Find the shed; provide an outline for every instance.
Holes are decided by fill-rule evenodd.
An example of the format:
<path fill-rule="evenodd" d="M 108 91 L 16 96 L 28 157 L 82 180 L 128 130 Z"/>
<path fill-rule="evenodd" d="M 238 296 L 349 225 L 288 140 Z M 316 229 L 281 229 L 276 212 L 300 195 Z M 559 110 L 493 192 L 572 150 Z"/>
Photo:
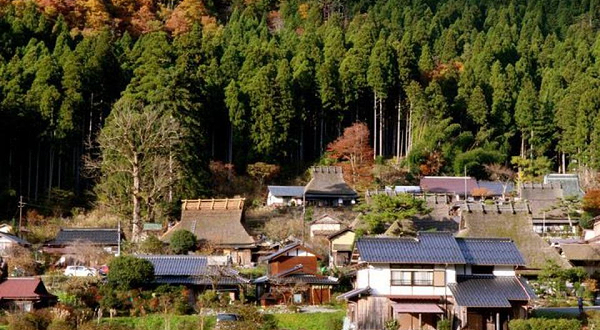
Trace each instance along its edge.
<path fill-rule="evenodd" d="M 19 310 L 25 312 L 29 312 L 38 308 L 48 307 L 57 301 L 57 297 L 48 292 L 42 280 L 36 277 L 15 277 L 4 279 L 0 284 L 0 306 L 5 309 L 13 310 Z"/>
<path fill-rule="evenodd" d="M 267 206 L 295 206 L 302 205 L 304 192 L 304 186 L 268 186 Z"/>

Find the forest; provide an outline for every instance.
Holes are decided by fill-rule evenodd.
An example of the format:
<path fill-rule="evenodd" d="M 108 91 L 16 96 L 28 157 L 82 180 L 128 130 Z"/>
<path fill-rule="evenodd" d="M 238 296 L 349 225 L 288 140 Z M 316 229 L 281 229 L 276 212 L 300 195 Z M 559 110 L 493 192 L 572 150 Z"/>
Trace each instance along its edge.
<path fill-rule="evenodd" d="M 105 201 L 120 209 L 133 203 L 120 189 L 136 195 L 145 216 L 159 217 L 157 204 L 216 194 L 210 163 L 221 162 L 243 174 L 248 164 L 262 162 L 279 165 L 290 176 L 302 174 L 311 163 L 322 162 L 328 146 L 355 122 L 365 123 L 370 130 L 370 145 L 379 164 L 391 160 L 407 171 L 407 181 L 422 175 L 464 174 L 485 178 L 484 164 L 502 164 L 519 168 L 533 176 L 545 172 L 600 168 L 600 68 L 599 5 L 591 0 L 476 1 L 472 0 L 243 0 L 82 0 L 0 0 L 0 214 L 6 219 L 16 216 L 19 195 L 31 205 L 53 205 L 70 198 L 82 205 Z M 161 180 L 134 182 L 130 162 L 134 172 L 160 174 Z M 154 155 L 157 161 L 136 168 L 137 154 Z M 130 153 L 127 140 L 138 141 L 146 149 Z"/>

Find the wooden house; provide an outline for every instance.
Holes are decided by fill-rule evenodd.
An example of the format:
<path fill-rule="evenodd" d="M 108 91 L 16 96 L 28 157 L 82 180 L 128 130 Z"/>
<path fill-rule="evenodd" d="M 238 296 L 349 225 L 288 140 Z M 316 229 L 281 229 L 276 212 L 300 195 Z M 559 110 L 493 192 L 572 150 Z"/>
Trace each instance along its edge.
<path fill-rule="evenodd" d="M 68 265 L 73 263 L 95 265 L 96 260 L 83 260 L 87 257 L 81 255 L 80 247 L 86 245 L 105 252 L 109 254 L 117 255 L 119 252 L 119 247 L 125 236 L 116 228 L 61 228 L 55 238 L 45 243 L 42 247 L 42 252 L 60 257 L 59 263 Z"/>
<path fill-rule="evenodd" d="M 252 250 L 256 248 L 256 244 L 254 239 L 248 232 L 244 224 L 244 198 L 238 198 L 234 199 L 216 199 L 182 200 L 182 209 L 181 220 L 167 231 L 160 239 L 168 243 L 174 231 L 182 229 L 187 230 L 195 234 L 201 244 L 209 245 L 216 250 L 225 255 L 230 256 L 233 263 L 239 265 L 250 265 L 252 261 Z"/>
<path fill-rule="evenodd" d="M 318 166 L 311 169 L 312 178 L 304 188 L 305 200 L 308 205 L 325 206 L 344 206 L 353 205 L 357 202 L 358 194 L 344 181 L 342 168 L 333 166 Z"/>
<path fill-rule="evenodd" d="M 320 236 L 325 237 L 341 230 L 342 225 L 342 221 L 334 217 L 327 214 L 323 214 L 323 215 L 312 221 L 309 223 L 310 237 L 312 238 Z"/>
<path fill-rule="evenodd" d="M 0 308 L 7 310 L 14 311 L 29 312 L 35 309 L 47 307 L 57 302 L 57 297 L 49 293 L 41 279 L 36 277 L 12 277 L 4 279 L 0 282 Z"/>
<path fill-rule="evenodd" d="M 219 263 L 215 263 L 211 256 L 189 255 L 138 255 L 137 257 L 148 260 L 153 264 L 155 275 L 154 280 L 155 284 L 181 285 L 190 289 L 190 299 L 207 290 L 215 288 L 218 293 L 227 294 L 232 301 L 239 297 L 240 288 L 251 283 L 250 281 L 242 276 L 232 267 L 226 264 Z"/>
<path fill-rule="evenodd" d="M 267 275 L 254 280 L 257 296 L 263 306 L 281 304 L 304 304 L 317 305 L 327 303 L 331 300 L 331 288 L 338 283 L 337 278 L 325 276 L 318 273 L 318 261 L 322 258 L 312 250 L 298 243 L 295 243 L 282 248 L 276 252 L 266 257 L 267 267 Z"/>
<path fill-rule="evenodd" d="M 536 296 L 524 279 L 516 276 L 515 267 L 525 265 L 525 261 L 513 242 L 507 239 L 467 238 L 455 238 L 450 232 L 427 233 L 423 232 L 414 237 L 366 237 L 358 239 L 355 246 L 356 277 L 353 290 L 343 294 L 338 298 L 348 300 L 347 317 L 352 329 L 361 330 L 384 329 L 389 321 L 396 320 L 399 330 L 410 330 L 414 329 L 433 330 L 441 319 L 451 319 L 453 329 L 490 330 L 504 330 L 511 319 L 526 317 L 529 303 Z"/>
<path fill-rule="evenodd" d="M 352 228 L 345 228 L 328 236 L 329 244 L 329 262 L 330 268 L 339 267 L 344 267 L 350 264 L 354 243 L 356 235 Z"/>

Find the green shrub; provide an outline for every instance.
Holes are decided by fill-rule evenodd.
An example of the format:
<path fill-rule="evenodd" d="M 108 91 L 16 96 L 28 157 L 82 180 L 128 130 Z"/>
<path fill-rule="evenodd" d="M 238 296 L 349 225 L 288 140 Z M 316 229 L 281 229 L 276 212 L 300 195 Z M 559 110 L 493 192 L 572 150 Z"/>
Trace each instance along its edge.
<path fill-rule="evenodd" d="M 533 318 L 525 320 L 513 320 L 509 322 L 509 329 L 512 330 L 580 330 L 582 325 L 580 320 L 574 319 L 563 319 L 565 318 L 557 319 Z"/>
<path fill-rule="evenodd" d="M 152 282 L 154 277 L 154 268 L 151 262 L 147 260 L 138 258 L 131 256 L 120 256 L 113 259 L 109 264 L 109 273 L 107 277 L 108 283 L 122 289 L 132 289 L 141 287 L 144 285 Z"/>
<path fill-rule="evenodd" d="M 173 234 L 170 241 L 170 247 L 171 251 L 175 254 L 186 254 L 190 251 L 196 250 L 197 243 L 197 239 L 195 235 L 189 231 L 185 230 L 176 230 Z"/>
<path fill-rule="evenodd" d="M 437 323 L 437 330 L 451 330 L 451 324 L 450 320 L 446 319 L 442 319 L 444 320 L 439 320 Z"/>
<path fill-rule="evenodd" d="M 159 240 L 156 236 L 150 235 L 143 241 L 141 243 L 139 247 L 139 251 L 142 253 L 151 254 L 163 254 L 165 249 L 163 242 Z"/>
<path fill-rule="evenodd" d="M 48 309 L 41 309 L 43 310 L 38 310 L 28 313 L 11 315 L 8 320 L 8 330 L 46 330 L 50 324 L 52 320 L 52 316 Z"/>

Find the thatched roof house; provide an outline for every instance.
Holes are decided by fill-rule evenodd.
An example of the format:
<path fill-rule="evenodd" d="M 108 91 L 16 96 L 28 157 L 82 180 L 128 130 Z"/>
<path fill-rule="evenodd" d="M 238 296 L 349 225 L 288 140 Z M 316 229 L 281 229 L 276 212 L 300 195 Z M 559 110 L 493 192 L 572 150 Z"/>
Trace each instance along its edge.
<path fill-rule="evenodd" d="M 250 248 L 255 247 L 255 240 L 248 232 L 243 223 L 244 204 L 245 198 L 235 198 L 233 199 L 213 199 L 183 200 L 181 219 L 178 223 L 167 231 L 160 239 L 168 243 L 172 235 L 175 231 L 182 229 L 187 230 L 195 234 L 198 239 L 201 243 L 207 243 L 218 249 L 224 250 L 225 254 L 230 254 L 234 262 L 240 264 L 250 264 Z M 246 250 L 241 257 L 235 251 Z"/>
<path fill-rule="evenodd" d="M 359 195 L 344 181 L 342 169 L 343 168 L 334 166 L 318 166 L 311 168 L 312 179 L 305 187 L 304 192 L 306 201 L 309 203 L 332 206 L 345 205 L 350 205 L 355 203 Z"/>

